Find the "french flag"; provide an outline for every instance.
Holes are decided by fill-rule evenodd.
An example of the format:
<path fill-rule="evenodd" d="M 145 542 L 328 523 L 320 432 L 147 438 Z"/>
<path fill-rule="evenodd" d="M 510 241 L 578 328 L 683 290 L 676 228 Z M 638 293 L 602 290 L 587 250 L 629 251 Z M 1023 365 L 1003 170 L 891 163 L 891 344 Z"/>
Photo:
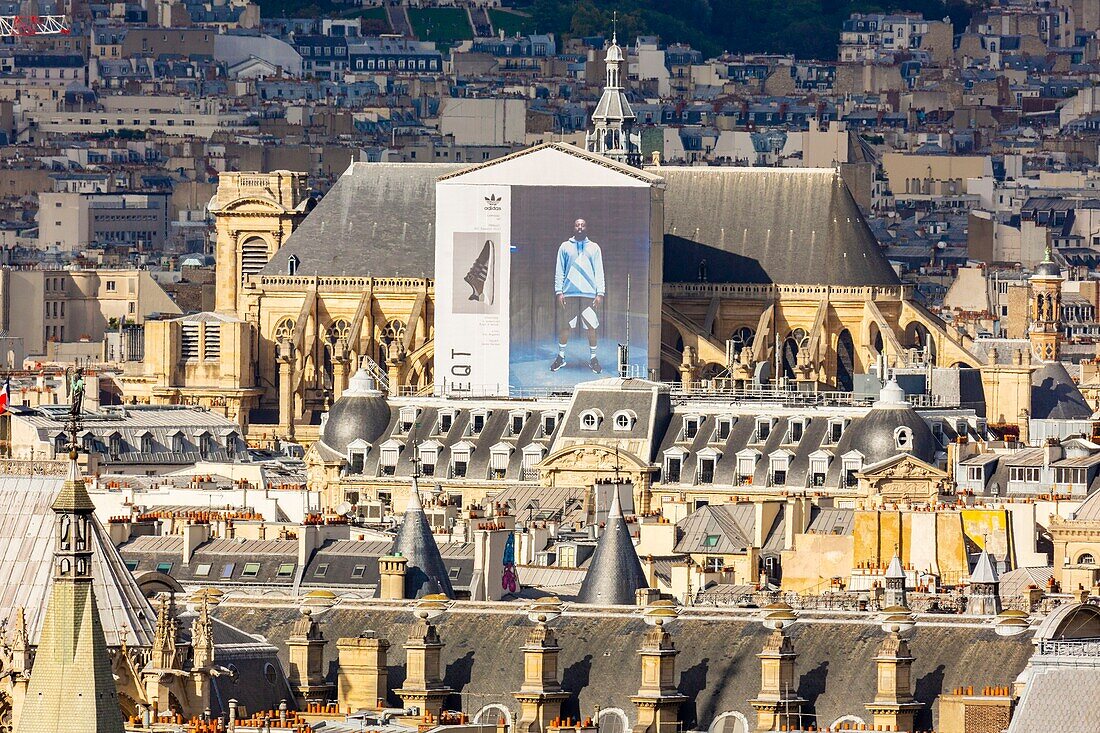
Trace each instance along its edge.
<path fill-rule="evenodd" d="M 8 410 L 10 402 L 10 378 L 4 381 L 2 390 L 0 390 L 0 414 L 6 413 Z"/>

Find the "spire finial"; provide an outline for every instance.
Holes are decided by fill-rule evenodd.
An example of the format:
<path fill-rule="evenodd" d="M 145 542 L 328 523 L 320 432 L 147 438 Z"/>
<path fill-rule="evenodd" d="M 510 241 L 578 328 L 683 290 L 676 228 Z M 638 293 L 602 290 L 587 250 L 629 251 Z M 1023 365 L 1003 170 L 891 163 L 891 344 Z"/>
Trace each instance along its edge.
<path fill-rule="evenodd" d="M 1045 249 L 1044 259 L 1043 261 L 1048 263 L 1053 262 L 1053 257 L 1052 248 L 1050 244 L 1048 243 Z"/>
<path fill-rule="evenodd" d="M 612 44 L 617 46 L 617 10 L 613 12 L 613 33 Z"/>

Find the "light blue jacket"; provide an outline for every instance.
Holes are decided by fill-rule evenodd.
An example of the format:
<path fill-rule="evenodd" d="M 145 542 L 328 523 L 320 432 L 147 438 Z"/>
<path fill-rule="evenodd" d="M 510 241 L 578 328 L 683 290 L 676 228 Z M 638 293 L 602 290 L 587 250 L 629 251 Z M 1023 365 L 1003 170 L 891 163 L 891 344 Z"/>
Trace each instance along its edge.
<path fill-rule="evenodd" d="M 579 241 L 573 237 L 561 243 L 557 258 L 555 276 L 555 293 L 570 297 L 588 297 L 593 298 L 599 295 L 605 295 L 605 281 L 601 250 L 598 244 L 586 238 Z"/>

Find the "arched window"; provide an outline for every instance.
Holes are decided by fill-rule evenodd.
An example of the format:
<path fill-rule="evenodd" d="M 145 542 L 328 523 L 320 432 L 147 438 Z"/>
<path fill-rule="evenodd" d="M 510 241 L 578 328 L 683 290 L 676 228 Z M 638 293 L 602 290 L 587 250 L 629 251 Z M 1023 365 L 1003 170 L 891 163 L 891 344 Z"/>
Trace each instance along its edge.
<path fill-rule="evenodd" d="M 582 430 L 593 431 L 598 428 L 602 420 L 602 416 L 599 410 L 591 409 L 581 413 L 580 418 L 580 427 Z"/>
<path fill-rule="evenodd" d="M 1096 564 L 1094 555 L 1090 553 L 1082 553 L 1078 558 L 1077 564 L 1082 565 L 1094 565 Z"/>
<path fill-rule="evenodd" d="M 629 410 L 623 410 L 614 414 L 613 419 L 614 429 L 617 431 L 628 431 L 632 429 L 637 420 L 636 414 Z"/>
<path fill-rule="evenodd" d="M 280 321 L 274 330 L 273 335 L 274 340 L 277 342 L 291 339 L 294 329 L 294 323 L 290 318 L 286 318 Z"/>
<path fill-rule="evenodd" d="M 904 451 L 911 451 L 913 443 L 913 433 L 910 427 L 904 426 L 900 426 L 894 432 L 895 446 L 897 450 Z"/>
<path fill-rule="evenodd" d="M 333 321 L 328 330 L 328 342 L 333 346 L 337 341 L 341 341 L 346 345 L 350 342 L 351 326 L 349 322 L 345 319 L 340 318 Z"/>

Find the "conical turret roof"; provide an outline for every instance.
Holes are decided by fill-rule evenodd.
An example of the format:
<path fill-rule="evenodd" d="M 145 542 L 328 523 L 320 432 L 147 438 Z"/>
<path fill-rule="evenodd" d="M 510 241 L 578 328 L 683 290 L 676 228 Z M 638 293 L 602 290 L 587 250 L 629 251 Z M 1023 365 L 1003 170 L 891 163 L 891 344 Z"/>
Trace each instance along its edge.
<path fill-rule="evenodd" d="M 994 566 L 991 557 L 984 548 L 979 558 L 971 575 L 971 583 L 995 584 L 999 582 L 999 578 Z"/>
<path fill-rule="evenodd" d="M 648 584 L 632 541 L 629 529 L 622 513 L 617 489 L 614 494 L 604 530 L 600 538 L 578 595 L 578 600 L 582 603 L 606 605 L 634 605 L 636 592 L 640 588 L 647 588 Z"/>
<path fill-rule="evenodd" d="M 451 598 L 455 597 L 447 570 L 424 512 L 417 484 L 414 477 L 412 491 L 394 546 L 394 553 L 407 559 L 405 586 L 405 595 L 409 598 L 418 598 L 431 594 L 442 593 Z"/>

